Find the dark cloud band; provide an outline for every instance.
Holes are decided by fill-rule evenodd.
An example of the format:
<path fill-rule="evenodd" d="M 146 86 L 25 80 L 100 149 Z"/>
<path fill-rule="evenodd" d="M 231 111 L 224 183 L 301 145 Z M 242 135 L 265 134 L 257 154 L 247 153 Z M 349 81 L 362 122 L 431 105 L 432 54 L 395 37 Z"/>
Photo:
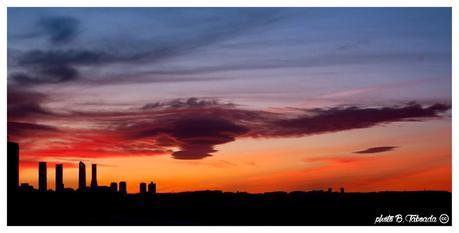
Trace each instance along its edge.
<path fill-rule="evenodd" d="M 379 146 L 381 147 L 377 147 L 367 148 L 368 149 L 353 152 L 353 153 L 362 154 L 366 154 L 379 153 L 391 151 L 399 147 L 393 146 Z"/>
<path fill-rule="evenodd" d="M 216 152 L 215 146 L 231 142 L 243 137 L 262 138 L 274 138 L 297 137 L 328 133 L 363 128 L 367 128 L 394 122 L 413 121 L 423 121 L 442 117 L 450 108 L 450 105 L 443 104 L 425 105 L 410 103 L 403 105 L 387 107 L 355 107 L 333 108 L 300 109 L 296 112 L 276 113 L 267 111 L 244 109 L 234 104 L 221 103 L 217 100 L 190 98 L 158 103 L 148 104 L 129 112 L 90 112 L 52 113 L 41 107 L 40 103 L 30 100 L 26 106 L 13 102 L 11 106 L 13 112 L 8 114 L 10 122 L 17 118 L 26 121 L 42 118 L 49 119 L 80 121 L 91 121 L 99 122 L 105 129 L 101 129 L 94 133 L 89 133 L 95 138 L 110 138 L 125 143 L 135 145 L 135 152 L 155 152 L 150 154 L 172 153 L 174 159 L 200 159 L 211 156 Z M 10 135 L 26 130 L 30 132 L 53 131 L 58 129 L 45 128 L 34 125 L 24 124 L 14 124 L 22 130 L 7 131 Z M 392 146 L 384 146 L 353 152 L 358 154 L 373 153 L 379 153 L 392 150 L 396 148 Z M 135 153 L 128 148 L 117 147 L 116 150 L 124 150 L 128 153 Z M 179 149 L 171 152 L 171 148 Z M 23 134 L 14 136 L 27 136 Z"/>

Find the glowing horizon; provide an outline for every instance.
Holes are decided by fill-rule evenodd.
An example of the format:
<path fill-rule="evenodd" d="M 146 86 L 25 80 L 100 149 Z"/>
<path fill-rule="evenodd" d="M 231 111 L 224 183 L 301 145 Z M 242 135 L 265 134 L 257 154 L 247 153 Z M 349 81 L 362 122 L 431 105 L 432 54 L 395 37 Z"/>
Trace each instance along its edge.
<path fill-rule="evenodd" d="M 78 161 L 98 164 L 98 184 L 107 186 L 112 182 L 126 181 L 128 193 L 138 192 L 140 182 L 156 182 L 158 192 L 174 192 L 200 190 L 246 191 L 250 192 L 299 191 L 344 187 L 347 192 L 363 192 L 394 190 L 452 190 L 451 145 L 451 8 L 140 8 L 8 8 L 8 137 L 20 144 L 20 182 L 38 186 L 38 161 L 48 161 L 48 189 L 54 189 L 54 163 L 64 163 L 64 187 L 76 188 L 78 184 Z M 90 169 L 87 169 L 87 184 L 90 180 Z"/>

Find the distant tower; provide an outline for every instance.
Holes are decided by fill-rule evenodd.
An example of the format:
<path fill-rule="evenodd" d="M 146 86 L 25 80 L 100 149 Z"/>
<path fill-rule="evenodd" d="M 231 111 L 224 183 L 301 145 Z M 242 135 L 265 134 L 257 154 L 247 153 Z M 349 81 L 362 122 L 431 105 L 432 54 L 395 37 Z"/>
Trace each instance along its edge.
<path fill-rule="evenodd" d="M 110 188 L 111 192 L 117 192 L 118 186 L 116 182 L 111 182 L 110 184 Z"/>
<path fill-rule="evenodd" d="M 62 191 L 64 190 L 63 177 L 63 165 L 61 164 L 56 164 L 55 169 L 55 179 L 56 191 Z"/>
<path fill-rule="evenodd" d="M 47 166 L 46 162 L 39 162 L 39 191 L 44 192 L 48 191 L 47 190 Z"/>
<path fill-rule="evenodd" d="M 140 183 L 140 187 L 139 190 L 140 188 L 140 193 L 144 194 L 145 192 L 146 194 L 147 188 L 146 183 L 142 183 L 144 182 Z"/>
<path fill-rule="evenodd" d="M 332 188 L 328 188 L 328 192 L 330 193 L 334 190 Z"/>
<path fill-rule="evenodd" d="M 344 187 L 341 187 L 340 189 L 340 193 L 344 193 Z"/>
<path fill-rule="evenodd" d="M 126 182 L 123 181 L 119 183 L 119 192 L 125 195 L 127 194 Z"/>
<path fill-rule="evenodd" d="M 156 184 L 154 182 L 150 182 L 148 185 L 148 193 L 152 194 L 156 194 Z"/>
<path fill-rule="evenodd" d="M 84 163 L 80 161 L 79 164 L 79 190 L 82 191 L 86 190 L 86 172 L 85 165 Z"/>
<path fill-rule="evenodd" d="M 9 193 L 17 191 L 19 186 L 19 144 L 17 143 L 8 141 L 7 144 L 7 188 Z"/>
<path fill-rule="evenodd" d="M 91 189 L 93 189 L 97 188 L 98 184 L 97 186 L 97 166 L 96 164 L 92 164 L 92 172 L 91 185 Z"/>

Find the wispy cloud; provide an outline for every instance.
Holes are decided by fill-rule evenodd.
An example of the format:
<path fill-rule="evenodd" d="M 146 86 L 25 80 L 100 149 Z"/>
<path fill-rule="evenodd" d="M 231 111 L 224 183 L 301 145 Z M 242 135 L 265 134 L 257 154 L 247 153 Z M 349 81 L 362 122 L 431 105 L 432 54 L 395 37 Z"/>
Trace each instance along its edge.
<path fill-rule="evenodd" d="M 50 16 L 41 18 L 38 22 L 38 26 L 43 29 L 44 34 L 49 37 L 49 41 L 54 44 L 58 44 L 67 43 L 71 42 L 78 34 L 78 29 L 80 22 L 79 20 L 73 17 L 65 16 Z"/>
<path fill-rule="evenodd" d="M 353 152 L 353 153 L 362 154 L 368 154 L 379 153 L 391 151 L 399 147 L 395 146 L 380 146 L 378 147 L 373 147 L 358 151 Z"/>
<path fill-rule="evenodd" d="M 181 33 L 145 39 L 140 41 L 134 37 L 126 37 L 124 42 L 110 38 L 102 39 L 103 43 L 99 43 L 93 46 L 82 46 L 79 42 L 69 48 L 55 48 L 55 47 L 35 49 L 23 52 L 16 58 L 10 57 L 9 60 L 18 59 L 13 62 L 23 71 L 16 71 L 9 74 L 10 79 L 20 84 L 36 85 L 41 84 L 53 84 L 78 80 L 81 76 L 80 66 L 92 67 L 117 63 L 135 64 L 142 63 L 155 64 L 163 60 L 192 53 L 201 48 L 210 46 L 217 43 L 277 22 L 287 16 L 279 10 L 273 9 L 255 9 L 247 11 L 229 10 L 223 16 L 213 13 L 199 17 L 190 17 L 196 27 L 192 29 L 184 28 Z M 45 34 L 53 44 L 69 43 L 79 34 L 80 21 L 71 17 L 63 17 L 53 16 L 40 18 L 37 23 L 43 32 L 37 35 Z M 104 79 L 93 80 L 99 82 L 103 81 L 107 83 L 118 82 L 109 76 Z M 135 72 L 129 76 L 135 76 Z M 131 82 L 136 81 L 131 78 Z M 125 44 L 130 46 L 122 46 Z M 155 81 L 154 77 L 151 81 Z"/>

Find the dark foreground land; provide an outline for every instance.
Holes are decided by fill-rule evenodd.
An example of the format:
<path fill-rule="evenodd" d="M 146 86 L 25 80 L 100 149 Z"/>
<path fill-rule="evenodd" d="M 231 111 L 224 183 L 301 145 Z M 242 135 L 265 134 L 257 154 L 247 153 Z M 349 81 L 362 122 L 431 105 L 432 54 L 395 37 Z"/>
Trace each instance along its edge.
<path fill-rule="evenodd" d="M 452 196 L 450 192 L 425 191 L 419 192 L 339 193 L 315 192 L 279 192 L 259 194 L 237 193 L 229 193 L 217 191 L 201 191 L 180 193 L 151 195 L 145 194 L 138 194 L 125 196 L 118 193 L 98 193 L 90 192 L 86 193 L 72 192 L 65 193 L 47 192 L 43 193 L 35 192 L 19 192 L 8 196 L 8 213 L 7 217 L 8 225 L 231 225 L 362 225 L 451 225 L 451 217 Z M 443 214 L 447 214 L 450 220 L 443 224 L 438 218 Z M 403 218 L 403 222 L 396 223 L 398 213 Z M 381 222 L 374 223 L 378 216 Z"/>

